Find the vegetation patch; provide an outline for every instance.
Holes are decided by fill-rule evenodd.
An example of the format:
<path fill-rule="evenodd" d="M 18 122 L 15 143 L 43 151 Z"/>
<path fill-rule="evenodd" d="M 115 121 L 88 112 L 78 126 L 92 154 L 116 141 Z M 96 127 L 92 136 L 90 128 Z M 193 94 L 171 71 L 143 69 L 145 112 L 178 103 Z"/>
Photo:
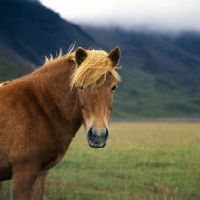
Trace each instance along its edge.
<path fill-rule="evenodd" d="M 19 71 L 17 67 L 15 65 L 3 60 L 0 60 L 0 82 L 1 82 L 12 79 L 19 77 Z"/>

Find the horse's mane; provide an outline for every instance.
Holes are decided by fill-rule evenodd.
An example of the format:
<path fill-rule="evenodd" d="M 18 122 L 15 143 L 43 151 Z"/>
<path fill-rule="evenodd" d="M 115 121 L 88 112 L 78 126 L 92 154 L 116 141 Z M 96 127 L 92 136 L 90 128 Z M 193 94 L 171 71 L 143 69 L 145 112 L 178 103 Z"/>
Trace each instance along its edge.
<path fill-rule="evenodd" d="M 16 79 L 14 80 L 8 81 L 0 83 L 0 87 L 4 86 L 17 81 L 18 80 L 20 79 Z"/>
<path fill-rule="evenodd" d="M 4 86 L 5 85 L 10 83 L 8 82 L 2 82 L 1 84 L 0 82 L 0 87 Z"/>
<path fill-rule="evenodd" d="M 117 81 L 120 81 L 120 77 L 113 66 L 111 61 L 108 57 L 108 55 L 105 51 L 101 50 L 86 50 L 87 54 L 87 56 L 85 60 L 79 66 L 76 62 L 75 57 L 75 52 L 72 47 L 67 54 L 63 55 L 62 51 L 61 50 L 57 58 L 53 58 L 52 54 L 49 58 L 45 57 L 46 59 L 44 66 L 44 67 L 49 65 L 55 65 L 64 60 L 69 59 L 75 61 L 74 70 L 71 77 L 71 82 L 70 86 L 72 87 L 81 86 L 85 88 L 86 87 L 90 85 L 95 86 L 103 84 L 106 80 L 106 76 L 109 71 L 114 77 L 115 77 Z M 100 78 L 102 78 L 100 82 L 99 83 Z"/>

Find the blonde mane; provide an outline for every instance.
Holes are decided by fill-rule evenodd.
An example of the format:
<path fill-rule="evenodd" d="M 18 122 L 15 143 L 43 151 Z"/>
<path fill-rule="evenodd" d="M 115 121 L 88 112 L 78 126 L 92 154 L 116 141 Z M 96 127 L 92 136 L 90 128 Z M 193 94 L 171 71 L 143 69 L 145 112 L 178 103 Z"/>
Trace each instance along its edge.
<path fill-rule="evenodd" d="M 86 87 L 90 85 L 95 86 L 103 84 L 106 80 L 106 76 L 109 71 L 114 77 L 115 77 L 117 81 L 120 81 L 120 77 L 119 75 L 114 68 L 111 61 L 108 57 L 108 55 L 105 51 L 99 50 L 87 50 L 87 56 L 86 58 L 79 67 L 76 63 L 76 68 L 73 74 L 72 73 L 71 83 L 71 87 L 76 86 L 74 87 L 80 86 L 85 88 Z M 101 82 L 96 82 L 102 77 Z"/>
<path fill-rule="evenodd" d="M 62 51 L 61 50 L 58 56 L 58 57 L 54 59 L 51 54 L 49 60 L 46 56 L 45 58 L 46 60 L 44 65 L 55 64 L 65 59 L 70 59 L 74 61 L 76 63 L 74 67 L 74 71 L 72 72 L 70 88 L 71 86 L 71 88 L 79 86 L 86 88 L 87 86 L 91 85 L 94 87 L 103 84 L 106 80 L 106 76 L 109 71 L 114 77 L 115 77 L 117 81 L 120 81 L 121 79 L 119 75 L 116 71 L 115 68 L 117 67 L 113 67 L 112 63 L 108 56 L 108 55 L 105 51 L 101 50 L 86 50 L 87 54 L 87 56 L 85 60 L 79 66 L 76 62 L 75 57 L 75 50 L 74 52 L 72 47 L 66 55 L 62 55 Z M 100 78 L 102 78 L 100 83 L 99 80 Z"/>
<path fill-rule="evenodd" d="M 8 81 L 0 83 L 0 87 L 4 86 L 10 83 L 15 82 L 13 81 Z"/>

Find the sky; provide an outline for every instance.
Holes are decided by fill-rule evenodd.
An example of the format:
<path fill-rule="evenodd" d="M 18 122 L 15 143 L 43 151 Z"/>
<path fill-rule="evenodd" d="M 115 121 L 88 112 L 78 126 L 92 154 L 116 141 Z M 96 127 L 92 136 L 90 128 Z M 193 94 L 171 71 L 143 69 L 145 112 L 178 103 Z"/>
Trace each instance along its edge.
<path fill-rule="evenodd" d="M 39 0 L 42 4 L 60 14 L 61 17 L 71 22 L 81 25 L 87 25 L 105 27 L 120 27 L 126 29 L 140 29 L 146 29 L 150 31 L 154 31 L 175 32 L 191 30 L 192 31 L 200 31 L 200 0 L 97 0 L 99 1 L 93 0 Z"/>

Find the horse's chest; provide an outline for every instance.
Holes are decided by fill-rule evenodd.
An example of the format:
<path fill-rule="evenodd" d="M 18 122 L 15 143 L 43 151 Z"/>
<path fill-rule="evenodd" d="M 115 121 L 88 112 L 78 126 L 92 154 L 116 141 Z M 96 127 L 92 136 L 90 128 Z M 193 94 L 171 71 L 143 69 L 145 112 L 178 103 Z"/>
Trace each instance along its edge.
<path fill-rule="evenodd" d="M 1 171 L 0 172 L 0 181 L 10 180 L 12 177 L 12 171 L 10 168 L 9 170 Z"/>
<path fill-rule="evenodd" d="M 65 153 L 63 154 L 57 155 L 53 157 L 45 163 L 43 163 L 42 168 L 42 170 L 47 170 L 53 167 L 61 161 L 65 155 Z"/>

